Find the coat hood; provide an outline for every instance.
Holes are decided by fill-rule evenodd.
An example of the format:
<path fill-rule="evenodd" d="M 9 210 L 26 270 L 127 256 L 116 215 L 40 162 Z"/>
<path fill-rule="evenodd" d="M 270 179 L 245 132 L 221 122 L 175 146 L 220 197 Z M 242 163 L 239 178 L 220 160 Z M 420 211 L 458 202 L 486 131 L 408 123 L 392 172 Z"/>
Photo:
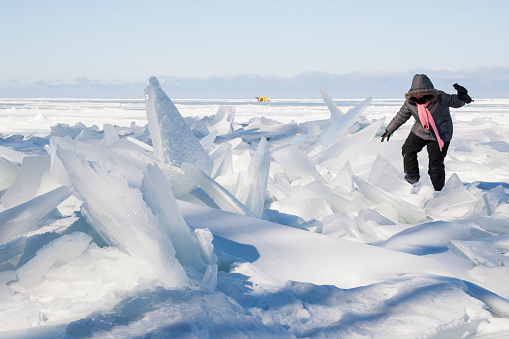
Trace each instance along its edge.
<path fill-rule="evenodd" d="M 426 75 L 422 74 L 416 74 L 413 78 L 411 87 L 409 91 L 405 95 L 406 100 L 412 100 L 413 97 L 421 96 L 425 95 L 429 95 L 433 96 L 432 101 L 435 100 L 438 95 L 437 91 L 434 87 L 430 79 Z"/>

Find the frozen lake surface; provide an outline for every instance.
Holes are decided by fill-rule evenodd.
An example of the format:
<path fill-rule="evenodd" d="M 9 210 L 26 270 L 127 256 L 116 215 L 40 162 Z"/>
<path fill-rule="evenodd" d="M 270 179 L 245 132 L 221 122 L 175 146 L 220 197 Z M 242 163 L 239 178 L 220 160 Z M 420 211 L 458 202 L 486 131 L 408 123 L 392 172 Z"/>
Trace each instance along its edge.
<path fill-rule="evenodd" d="M 254 100 L 170 100 L 151 83 L 147 103 L 142 99 L 0 99 L 0 336 L 8 338 L 126 338 L 147 336 L 212 338 L 277 337 L 426 338 L 503 337 L 509 335 L 509 99 L 480 99 L 452 112 L 455 131 L 446 161 L 447 184 L 442 192 L 434 192 L 428 178 L 426 150 L 419 154 L 421 181 L 414 187 L 403 181 L 401 147 L 414 121 L 408 121 L 387 142 L 381 143 L 379 136 L 403 103 L 404 99 L 334 99 L 336 110 L 330 110 L 322 99 L 293 100 L 277 99 L 261 103 Z M 359 106 L 370 103 L 363 112 Z"/>

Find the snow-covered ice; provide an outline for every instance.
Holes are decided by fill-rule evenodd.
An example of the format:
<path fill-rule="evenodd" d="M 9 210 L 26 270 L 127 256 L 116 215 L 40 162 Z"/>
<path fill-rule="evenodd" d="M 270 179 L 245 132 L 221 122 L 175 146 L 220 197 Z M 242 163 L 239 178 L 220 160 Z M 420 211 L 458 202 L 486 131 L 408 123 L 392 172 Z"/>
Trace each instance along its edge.
<path fill-rule="evenodd" d="M 446 159 L 447 183 L 441 192 L 434 191 L 427 175 L 426 151 L 420 154 L 421 181 L 415 187 L 403 181 L 401 147 L 412 124 L 403 125 L 386 144 L 378 138 L 404 100 L 335 99 L 321 86 L 314 95 L 322 99 L 293 100 L 273 99 L 263 104 L 253 100 L 171 100 L 153 76 L 142 100 L 0 99 L 0 334 L 1 338 L 168 337 L 223 338 L 227 337 L 340 338 L 428 338 L 503 337 L 509 335 L 509 171 L 509 100 L 482 99 L 452 112 L 456 131 Z"/>

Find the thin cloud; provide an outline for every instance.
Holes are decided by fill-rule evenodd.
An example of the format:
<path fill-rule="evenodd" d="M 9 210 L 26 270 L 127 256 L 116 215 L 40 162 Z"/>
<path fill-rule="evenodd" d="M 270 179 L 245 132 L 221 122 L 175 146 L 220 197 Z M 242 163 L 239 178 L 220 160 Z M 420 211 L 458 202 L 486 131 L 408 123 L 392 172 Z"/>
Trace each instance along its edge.
<path fill-rule="evenodd" d="M 433 69 L 414 69 L 403 72 L 389 72 L 367 71 L 344 74 L 334 74 L 323 72 L 302 73 L 294 77 L 282 77 L 242 74 L 233 76 L 191 77 L 177 77 L 165 75 L 156 75 L 167 94 L 174 99 L 202 98 L 223 99 L 252 98 L 258 96 L 268 96 L 274 98 L 320 98 L 319 86 L 323 85 L 333 98 L 401 98 L 410 87 L 413 75 L 419 73 L 427 74 L 437 88 L 449 93 L 456 92 L 451 85 L 457 82 L 466 87 L 474 98 L 509 98 L 509 66 L 485 67 L 473 69 L 455 69 L 451 67 L 441 67 Z M 129 83 L 116 81 L 110 82 L 91 80 L 85 76 L 76 79 L 72 82 L 50 81 L 41 80 L 29 85 L 19 83 L 7 85 L 0 89 L 0 97 L 107 98 L 143 98 L 150 74 L 146 79 Z"/>

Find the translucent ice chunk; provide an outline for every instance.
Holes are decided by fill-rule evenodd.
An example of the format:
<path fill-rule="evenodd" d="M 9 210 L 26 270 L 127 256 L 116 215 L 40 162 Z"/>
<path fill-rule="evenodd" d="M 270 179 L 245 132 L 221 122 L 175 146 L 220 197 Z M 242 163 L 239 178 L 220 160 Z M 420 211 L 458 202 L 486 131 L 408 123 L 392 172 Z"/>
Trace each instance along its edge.
<path fill-rule="evenodd" d="M 373 163 L 370 174 L 369 175 L 368 182 L 381 189 L 394 195 L 411 194 L 412 186 L 402 179 L 400 173 L 384 158 L 379 154 Z"/>
<path fill-rule="evenodd" d="M 15 179 L 19 170 L 19 165 L 8 160 L 0 156 L 0 196 L 2 196 L 2 192 L 4 192 L 11 186 Z"/>
<path fill-rule="evenodd" d="M 266 139 L 262 137 L 255 153 L 252 158 L 246 175 L 242 177 L 242 182 L 237 183 L 236 193 L 235 195 L 256 217 L 261 218 L 263 211 L 265 200 L 270 164 L 270 155 L 269 146 Z"/>
<path fill-rule="evenodd" d="M 162 89 L 158 81 L 155 77 L 151 77 L 149 81 L 149 86 L 145 89 L 147 117 L 149 129 L 153 144 L 155 157 L 159 160 L 166 162 L 178 167 L 185 162 L 189 162 L 209 174 L 211 173 L 213 163 L 204 149 L 194 135 L 171 100 Z"/>
<path fill-rule="evenodd" d="M 377 241 L 381 240 L 385 240 L 388 238 L 382 232 L 373 225 L 359 217 L 355 217 L 354 220 L 359 230 L 373 240 Z"/>
<path fill-rule="evenodd" d="M 217 263 L 217 258 L 213 251 L 214 247 L 212 242 L 214 237 L 210 230 L 198 228 L 194 230 L 194 237 L 197 244 L 200 250 L 201 256 L 204 262 L 209 265 Z"/>
<path fill-rule="evenodd" d="M 318 140 L 320 144 L 327 148 L 334 143 L 342 139 L 348 132 L 350 127 L 356 122 L 359 117 L 363 112 L 369 105 L 371 101 L 371 97 L 366 99 L 361 103 L 350 110 L 345 114 L 336 119 L 327 129 L 323 131 Z"/>
<path fill-rule="evenodd" d="M 464 189 L 463 183 L 462 182 L 459 177 L 456 173 L 453 173 L 449 179 L 448 179 L 440 193 L 441 196 L 446 195 L 450 193 L 458 192 L 460 190 Z"/>
<path fill-rule="evenodd" d="M 116 130 L 112 124 L 104 124 L 103 128 L 104 134 L 104 136 L 102 140 L 102 145 L 110 145 L 115 142 L 119 140 L 119 137 Z"/>
<path fill-rule="evenodd" d="M 333 100 L 330 96 L 320 84 L 320 89 L 322 98 L 329 110 L 333 119 L 337 119 L 343 116 L 343 112 L 337 107 Z"/>
<path fill-rule="evenodd" d="M 44 280 L 44 277 L 51 267 L 57 264 L 61 264 L 70 261 L 83 253 L 93 239 L 84 233 L 80 232 L 75 232 L 69 235 L 65 235 L 51 242 L 38 251 L 36 256 L 29 261 L 24 265 L 17 269 L 17 273 L 20 284 L 25 288 L 29 289 L 34 287 Z"/>
<path fill-rule="evenodd" d="M 84 142 L 95 144 L 99 144 L 104 137 L 104 135 L 91 128 L 83 128 L 74 139 L 74 140 Z"/>
<path fill-rule="evenodd" d="M 211 126 L 209 129 L 211 131 L 216 131 L 218 135 L 223 135 L 232 132 L 232 128 L 231 123 L 235 114 L 236 109 L 232 106 L 227 106 L 221 105 L 219 108 L 215 116 Z"/>
<path fill-rule="evenodd" d="M 331 189 L 324 184 L 318 181 L 314 181 L 304 187 L 314 192 L 319 196 L 325 198 L 333 209 L 335 213 L 340 212 L 357 212 L 357 208 L 353 200 L 343 195 L 336 191 Z"/>
<path fill-rule="evenodd" d="M 203 171 L 188 163 L 183 163 L 181 167 L 183 171 L 197 183 L 214 201 L 222 210 L 244 215 L 255 217 L 255 215 L 248 209 L 236 198 Z"/>
<path fill-rule="evenodd" d="M 395 169 L 393 165 L 386 160 L 383 156 L 379 154 L 375 160 L 372 167 L 371 171 L 369 175 L 368 182 L 375 185 L 378 183 L 380 175 L 384 173 L 390 176 L 399 177 L 400 173 Z"/>
<path fill-rule="evenodd" d="M 451 240 L 447 246 L 455 254 L 471 261 L 476 265 L 484 265 L 489 267 L 506 266 L 509 264 L 509 259 L 500 253 L 498 250 L 488 243 L 481 241 L 469 241 Z"/>
<path fill-rule="evenodd" d="M 509 220 L 482 216 L 475 219 L 475 224 L 490 232 L 492 232 L 500 234 L 509 234 Z"/>
<path fill-rule="evenodd" d="M 419 208 L 404 201 L 370 184 L 355 175 L 353 179 L 355 183 L 361 192 L 367 199 L 376 204 L 385 203 L 393 207 L 397 213 L 400 220 L 402 222 L 413 224 L 419 223 L 425 221 L 427 216 L 423 209 Z"/>
<path fill-rule="evenodd" d="M 200 285 L 201 288 L 208 291 L 213 291 L 215 288 L 217 284 L 217 276 L 218 266 L 217 264 L 213 264 L 208 266 L 203 278 L 203 279 Z"/>
<path fill-rule="evenodd" d="M 282 165 L 287 172 L 300 176 L 302 178 L 312 178 L 317 181 L 324 183 L 323 179 L 315 168 L 314 164 L 310 158 L 306 155 L 298 148 L 295 146 L 287 147 L 271 153 L 272 157 L 281 165 Z"/>
<path fill-rule="evenodd" d="M 15 151 L 3 146 L 0 146 L 0 158 L 4 158 L 9 161 L 13 163 L 16 163 L 21 164 L 23 159 L 25 156 L 23 153 Z"/>
<path fill-rule="evenodd" d="M 214 163 L 211 175 L 212 178 L 216 178 L 218 176 L 223 175 L 227 173 L 232 171 L 232 165 L 233 161 L 231 149 L 232 149 L 231 145 L 227 142 L 225 142 L 215 149 L 213 153 L 210 154 L 210 157 Z"/>
<path fill-rule="evenodd" d="M 175 249 L 175 255 L 182 265 L 194 267 L 199 272 L 204 273 L 206 268 L 200 256 L 200 251 L 190 229 L 184 219 L 178 207 L 170 187 L 164 175 L 157 165 L 148 165 L 146 173 L 142 183 L 143 198 L 153 213 L 158 219 L 160 227 L 168 234 Z"/>
<path fill-rule="evenodd" d="M 500 185 L 486 193 L 483 194 L 483 200 L 485 204 L 487 214 L 492 215 L 500 205 L 508 202 L 508 196 L 503 187 Z"/>
<path fill-rule="evenodd" d="M 251 155 L 249 151 L 250 150 L 245 150 L 242 154 L 235 159 L 233 163 L 233 170 L 234 172 L 247 171 L 249 167 L 249 165 L 251 161 Z"/>
<path fill-rule="evenodd" d="M 329 184 L 330 187 L 348 192 L 352 192 L 354 187 L 353 184 L 353 173 L 349 161 L 347 161 L 342 169 L 340 170 Z"/>
<path fill-rule="evenodd" d="M 4 207 L 9 208 L 20 204 L 32 199 L 36 196 L 41 183 L 41 180 L 44 173 L 50 169 L 50 156 L 47 154 L 36 156 L 28 156 L 24 158 L 16 178 L 7 192 L 3 195 L 1 200 Z"/>
<path fill-rule="evenodd" d="M 80 145 L 79 152 L 66 150 L 58 146 L 57 154 L 64 166 L 74 187 L 84 201 L 81 210 L 90 225 L 100 234 L 107 244 L 116 246 L 123 252 L 128 254 L 145 267 L 150 268 L 153 274 L 147 278 L 157 278 L 158 282 L 166 287 L 181 287 L 189 285 L 185 271 L 175 256 L 175 251 L 170 238 L 162 228 L 142 197 L 141 182 L 136 181 L 138 170 L 132 165 L 125 161 L 121 161 L 120 157 L 105 148 L 88 145 Z"/>
<path fill-rule="evenodd" d="M 346 138 L 337 142 L 330 147 L 313 156 L 312 159 L 317 163 L 323 163 L 326 167 L 340 169 L 349 161 L 352 165 L 352 160 L 359 156 L 359 151 L 356 145 L 364 144 L 369 141 L 371 141 L 379 130 L 386 118 L 382 118 L 370 124 L 369 126 L 354 134 L 350 135 Z"/>
<path fill-rule="evenodd" d="M 0 245 L 7 243 L 15 238 L 38 228 L 37 221 L 45 216 L 59 205 L 63 201 L 70 197 L 74 190 L 70 187 L 63 186 L 52 191 L 37 197 L 31 200 L 1 212 L 0 215 Z"/>
<path fill-rule="evenodd" d="M 27 237 L 20 237 L 16 239 L 0 246 L 0 272 L 11 270 L 13 270 L 18 267 L 18 264 L 21 257 L 25 250 Z"/>
<path fill-rule="evenodd" d="M 210 150 L 212 147 L 213 143 L 216 138 L 218 134 L 217 131 L 213 131 L 200 140 L 200 143 L 205 150 Z"/>
<path fill-rule="evenodd" d="M 473 211 L 479 202 L 479 198 L 478 198 L 464 188 L 458 189 L 453 193 L 441 196 L 430 201 L 426 204 L 426 212 L 431 216 L 435 218 L 449 218 L 454 217 L 459 218 Z"/>

